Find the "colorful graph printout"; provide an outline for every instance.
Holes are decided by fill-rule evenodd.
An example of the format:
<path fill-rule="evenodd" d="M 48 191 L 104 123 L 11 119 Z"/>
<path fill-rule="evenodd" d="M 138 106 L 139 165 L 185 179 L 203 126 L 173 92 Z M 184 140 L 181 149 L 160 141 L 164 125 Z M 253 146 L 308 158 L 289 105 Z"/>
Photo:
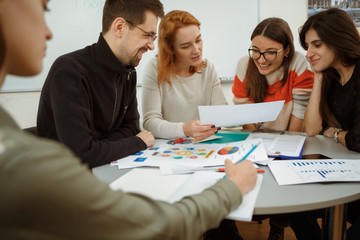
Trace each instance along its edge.
<path fill-rule="evenodd" d="M 255 139 L 248 141 L 244 141 L 234 142 L 230 144 L 206 144 L 194 143 L 182 145 L 178 144 L 174 145 L 168 144 L 168 140 L 164 139 L 160 139 L 155 141 L 155 146 L 118 160 L 111 163 L 112 166 L 117 165 L 119 169 L 122 169 L 145 166 L 158 167 L 167 165 L 168 166 L 192 166 L 196 167 L 207 166 L 219 166 L 224 165 L 225 159 L 229 159 L 235 163 L 250 150 L 253 146 L 260 141 Z M 262 161 L 268 159 L 266 153 L 264 145 L 262 143 L 247 159 L 254 161 Z"/>
<path fill-rule="evenodd" d="M 192 159 L 208 158 L 215 152 L 211 149 L 206 148 L 186 147 L 172 147 L 158 153 L 156 155 L 159 159 L 164 158 L 169 158 L 177 160 Z"/>
<path fill-rule="evenodd" d="M 218 153 L 220 155 L 230 155 L 235 153 L 239 151 L 239 147 L 233 146 L 227 146 L 229 147 L 225 147 L 219 150 Z"/>

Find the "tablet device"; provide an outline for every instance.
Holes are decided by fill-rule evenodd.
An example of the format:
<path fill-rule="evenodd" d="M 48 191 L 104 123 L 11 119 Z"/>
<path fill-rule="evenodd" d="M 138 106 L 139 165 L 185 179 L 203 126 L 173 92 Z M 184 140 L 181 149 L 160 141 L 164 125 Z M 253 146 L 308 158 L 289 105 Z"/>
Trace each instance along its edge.
<path fill-rule="evenodd" d="M 301 158 L 302 159 L 331 159 L 330 157 L 320 154 L 303 154 Z M 275 157 L 274 161 L 275 160 L 294 160 L 292 159 L 287 159 L 283 157 Z"/>

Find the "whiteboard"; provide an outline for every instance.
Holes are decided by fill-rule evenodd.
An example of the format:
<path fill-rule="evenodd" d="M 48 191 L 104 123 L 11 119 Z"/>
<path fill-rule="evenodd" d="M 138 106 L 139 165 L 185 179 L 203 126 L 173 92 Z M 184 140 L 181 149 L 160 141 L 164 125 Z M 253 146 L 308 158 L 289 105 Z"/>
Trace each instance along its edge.
<path fill-rule="evenodd" d="M 196 17 L 201 23 L 201 32 L 204 44 L 203 49 L 203 57 L 214 63 L 220 77 L 225 80 L 233 78 L 237 61 L 242 56 L 247 54 L 247 50 L 251 43 L 250 38 L 252 32 L 259 21 L 259 0 L 184 0 L 179 1 L 173 0 L 162 0 L 164 7 L 165 13 L 176 9 L 188 11 Z M 51 12 L 45 13 L 47 22 L 53 34 L 53 39 L 49 41 L 46 56 L 44 60 L 44 67 L 42 73 L 31 78 L 27 78 L 8 76 L 0 91 L 5 92 L 36 91 L 40 91 L 46 78 L 48 72 L 53 62 L 60 56 L 66 53 L 83 48 L 96 42 L 101 31 L 102 21 L 102 11 L 105 0 L 51 0 L 48 5 Z M 144 67 L 149 59 L 156 55 L 157 51 L 157 42 L 155 42 L 155 51 L 148 51 L 143 57 L 137 69 L 138 77 L 138 84 L 141 85 L 142 73 Z"/>

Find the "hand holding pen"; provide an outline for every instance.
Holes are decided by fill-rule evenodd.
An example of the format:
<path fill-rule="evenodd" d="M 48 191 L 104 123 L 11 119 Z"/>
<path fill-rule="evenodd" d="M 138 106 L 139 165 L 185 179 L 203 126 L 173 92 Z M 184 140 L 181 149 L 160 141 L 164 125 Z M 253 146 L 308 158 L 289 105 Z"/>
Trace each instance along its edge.
<path fill-rule="evenodd" d="M 226 177 L 230 180 L 234 182 L 240 190 L 243 195 L 245 194 L 254 188 L 256 183 L 257 177 L 257 172 L 255 167 L 254 167 L 252 162 L 248 160 L 244 160 L 240 163 L 234 164 L 231 160 L 227 159 L 225 161 L 225 167 Z"/>
<path fill-rule="evenodd" d="M 255 145 L 238 161 L 234 164 L 231 160 L 227 159 L 225 161 L 225 170 L 226 174 L 225 176 L 236 184 L 242 193 L 243 195 L 253 189 L 256 183 L 257 177 L 257 172 L 255 167 L 254 167 L 252 162 L 248 160 L 244 160 L 261 144 L 261 141 Z"/>

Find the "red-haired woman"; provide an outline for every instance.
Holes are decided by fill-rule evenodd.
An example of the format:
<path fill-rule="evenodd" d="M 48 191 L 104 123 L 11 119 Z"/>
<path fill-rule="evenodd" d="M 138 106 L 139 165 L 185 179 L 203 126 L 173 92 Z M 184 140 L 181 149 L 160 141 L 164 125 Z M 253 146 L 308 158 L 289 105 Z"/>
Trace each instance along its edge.
<path fill-rule="evenodd" d="M 200 140 L 208 137 L 216 133 L 220 128 L 210 125 L 201 125 L 199 120 L 198 105 L 222 105 L 227 104 L 221 88 L 219 77 L 213 64 L 206 59 L 202 58 L 203 43 L 200 31 L 200 22 L 192 15 L 185 11 L 176 10 L 168 13 L 162 20 L 159 27 L 159 43 L 158 41 L 159 52 L 157 56 L 149 61 L 145 69 L 142 81 L 142 95 L 143 116 L 144 120 L 143 124 L 145 129 L 153 133 L 154 137 L 161 138 L 193 137 Z M 223 220 L 219 228 L 209 231 L 205 235 L 205 239 L 222 239 L 237 240 L 242 239 L 237 232 L 235 221 Z"/>
<path fill-rule="evenodd" d="M 192 15 L 185 11 L 176 10 L 168 13 L 162 20 L 159 27 L 159 52 L 157 56 L 149 61 L 145 69 L 142 81 L 143 86 L 142 91 L 143 95 L 142 100 L 144 122 L 143 123 L 145 129 L 152 132 L 155 137 L 164 138 L 192 137 L 199 140 L 209 137 L 215 133 L 220 129 L 212 125 L 201 125 L 199 120 L 198 105 L 222 105 L 227 104 L 221 88 L 220 81 L 214 65 L 207 60 L 202 58 L 203 43 L 200 31 L 200 22 Z"/>

